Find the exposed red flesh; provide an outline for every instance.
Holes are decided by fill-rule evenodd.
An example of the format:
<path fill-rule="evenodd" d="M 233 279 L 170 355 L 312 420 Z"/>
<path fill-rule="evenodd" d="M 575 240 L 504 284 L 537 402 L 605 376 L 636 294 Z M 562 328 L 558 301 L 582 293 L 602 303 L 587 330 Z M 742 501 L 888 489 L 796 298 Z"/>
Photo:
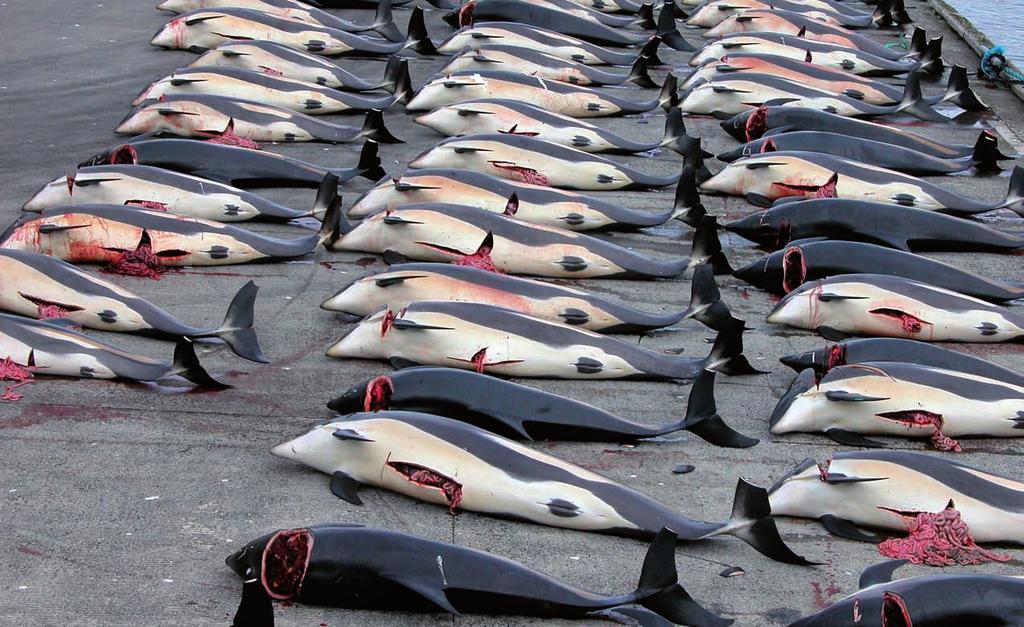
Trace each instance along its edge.
<path fill-rule="evenodd" d="M 123 204 L 131 206 L 137 206 L 149 209 L 161 211 L 168 211 L 167 204 L 156 201 L 148 200 L 128 200 Z"/>
<path fill-rule="evenodd" d="M 882 627 L 913 627 L 913 621 L 905 601 L 900 595 L 886 590 L 883 594 L 883 601 L 880 618 Z"/>
<path fill-rule="evenodd" d="M 250 139 L 241 137 L 230 131 L 225 132 L 212 137 L 206 140 L 209 143 L 242 147 L 257 150 L 261 149 L 260 144 Z"/>
<path fill-rule="evenodd" d="M 383 375 L 375 378 L 368 383 L 364 398 L 364 411 L 373 412 L 389 409 L 389 400 L 394 391 L 394 384 L 390 377 Z"/>
<path fill-rule="evenodd" d="M 930 441 L 935 449 L 942 451 L 962 452 L 962 447 L 958 441 L 942 433 L 943 419 L 942 415 L 922 410 L 907 410 L 876 414 L 880 417 L 905 423 L 913 426 L 922 427 L 932 426 L 933 430 Z"/>
<path fill-rule="evenodd" d="M 492 250 L 491 246 L 482 246 L 477 251 L 469 255 L 465 255 L 451 262 L 452 265 L 467 266 L 492 272 L 501 274 L 505 274 L 494 262 L 491 255 Z"/>
<path fill-rule="evenodd" d="M 394 462 L 388 461 L 387 465 L 412 482 L 418 485 L 440 490 L 444 495 L 448 503 L 450 513 L 455 514 L 462 500 L 462 485 L 454 480 L 428 468 L 413 464 L 401 462 Z"/>
<path fill-rule="evenodd" d="M 396 313 L 394 310 L 388 309 L 385 313 L 381 323 L 381 337 L 383 337 L 390 329 L 396 319 L 403 316 L 405 312 L 404 308 Z"/>
<path fill-rule="evenodd" d="M 925 325 L 931 325 L 928 322 L 901 310 L 888 308 L 878 308 L 870 311 L 869 313 L 893 319 L 899 322 L 904 332 L 916 334 L 921 332 Z"/>
<path fill-rule="evenodd" d="M 769 138 L 761 145 L 760 153 L 773 152 L 778 150 L 776 144 L 774 140 Z"/>
<path fill-rule="evenodd" d="M 494 167 L 511 173 L 513 179 L 527 183 L 542 186 L 550 186 L 548 178 L 536 170 L 531 168 L 520 166 L 510 162 L 493 160 L 488 162 Z"/>
<path fill-rule="evenodd" d="M 768 111 L 766 106 L 762 105 L 756 108 L 747 119 L 745 126 L 745 131 L 746 141 L 749 142 L 762 136 L 766 126 Z"/>
<path fill-rule="evenodd" d="M 523 360 L 507 360 L 495 362 L 487 362 L 487 353 L 488 347 L 484 347 L 478 350 L 469 360 L 451 357 L 451 359 L 467 363 L 472 364 L 475 371 L 482 374 L 485 373 L 486 368 L 495 366 L 522 363 Z"/>
<path fill-rule="evenodd" d="M 785 193 L 782 196 L 804 196 L 814 198 L 837 198 L 837 176 L 833 175 L 826 183 L 820 185 L 808 184 L 789 184 L 781 182 L 773 182 L 772 187 Z"/>
<path fill-rule="evenodd" d="M 473 25 L 473 11 L 475 6 L 475 2 L 468 2 L 458 9 L 458 22 L 461 27 L 468 27 Z"/>
<path fill-rule="evenodd" d="M 0 380 L 7 381 L 15 381 L 14 385 L 6 386 L 0 396 L 0 400 L 8 402 L 15 402 L 22 399 L 24 394 L 14 391 L 18 388 L 31 382 L 34 377 L 33 373 L 25 367 L 15 362 L 8 356 L 0 360 Z"/>
<path fill-rule="evenodd" d="M 126 144 L 120 146 L 112 152 L 108 163 L 115 164 L 128 164 L 132 165 L 138 163 L 138 157 L 137 150 L 131 144 Z"/>
<path fill-rule="evenodd" d="M 273 76 L 282 76 L 283 72 L 274 68 L 269 67 L 265 66 L 260 66 L 261 71 L 265 74 Z"/>
<path fill-rule="evenodd" d="M 135 250 L 122 252 L 105 266 L 100 268 L 100 271 L 105 273 L 149 278 L 158 281 L 162 275 L 171 269 L 163 265 L 159 256 L 152 251 L 151 245 L 145 237 Z"/>
<path fill-rule="evenodd" d="M 879 545 L 879 551 L 882 555 L 896 559 L 904 559 L 916 564 L 925 564 L 933 566 L 976 565 L 991 561 L 1007 562 L 1013 556 L 996 554 L 977 545 L 960 513 L 951 500 L 946 508 L 939 513 L 917 512 L 902 512 L 883 508 L 902 517 L 907 524 L 909 536 L 905 538 L 891 538 L 884 541 Z"/>
<path fill-rule="evenodd" d="M 799 247 L 791 247 L 784 252 L 782 263 L 783 268 L 782 287 L 785 293 L 789 293 L 802 285 L 806 279 L 807 275 L 806 263 L 802 251 Z"/>
<path fill-rule="evenodd" d="M 298 597 L 313 547 L 313 535 L 308 529 L 292 529 L 278 532 L 267 544 L 263 552 L 261 574 L 262 583 L 269 596 L 279 600 L 286 600 Z"/>

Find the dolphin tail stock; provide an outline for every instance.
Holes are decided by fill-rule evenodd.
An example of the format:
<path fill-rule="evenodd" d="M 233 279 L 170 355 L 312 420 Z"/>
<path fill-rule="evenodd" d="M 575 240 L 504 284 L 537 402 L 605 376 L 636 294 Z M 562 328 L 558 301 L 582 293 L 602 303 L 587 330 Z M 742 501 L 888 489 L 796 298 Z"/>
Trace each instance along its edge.
<path fill-rule="evenodd" d="M 361 137 L 372 140 L 379 143 L 404 143 L 403 140 L 396 137 L 389 131 L 385 125 L 383 114 L 381 110 L 375 109 L 367 112 L 362 129 L 357 137 Z"/>
<path fill-rule="evenodd" d="M 673 217 L 678 219 L 692 227 L 697 227 L 708 213 L 702 204 L 696 181 L 696 171 L 694 167 L 689 165 L 684 165 L 678 180 L 674 199 L 673 212 Z"/>
<path fill-rule="evenodd" d="M 386 171 L 383 169 L 381 160 L 379 154 L 379 144 L 375 141 L 371 139 L 367 139 L 364 143 L 361 149 L 358 162 L 353 173 L 352 169 L 344 169 L 330 170 L 331 173 L 339 177 L 339 181 L 357 176 L 362 177 L 372 182 L 376 182 L 387 175 Z M 344 178 L 340 175 L 344 172 Z M 327 205 L 323 207 L 326 209 Z"/>
<path fill-rule="evenodd" d="M 715 281 L 714 270 L 710 264 L 705 263 L 696 267 L 691 280 L 691 293 L 689 306 L 683 315 L 683 319 L 693 319 L 716 331 L 721 331 L 729 321 L 738 320 L 732 314 L 728 307 L 721 299 L 721 294 Z"/>
<path fill-rule="evenodd" d="M 912 23 L 913 19 L 909 15 L 906 10 L 904 0 L 892 0 L 888 13 L 893 23 L 900 26 Z"/>
<path fill-rule="evenodd" d="M 732 516 L 720 533 L 728 533 L 743 540 L 760 553 L 777 561 L 799 565 L 813 565 L 814 563 L 797 554 L 785 544 L 771 515 L 771 510 L 767 490 L 739 478 L 733 502 Z"/>
<path fill-rule="evenodd" d="M 937 76 L 943 73 L 945 66 L 942 56 L 942 44 L 943 38 L 940 36 L 927 42 L 925 49 L 919 58 L 920 65 L 918 71 L 924 72 L 933 76 Z"/>
<path fill-rule="evenodd" d="M 665 44 L 674 49 L 683 52 L 695 52 L 697 49 L 683 37 L 677 28 L 676 19 L 676 6 L 674 2 L 665 2 L 662 7 L 657 24 L 657 34 Z"/>
<path fill-rule="evenodd" d="M 763 374 L 766 372 L 755 369 L 743 354 L 743 346 L 742 335 L 745 329 L 745 322 L 738 320 L 729 320 L 719 332 L 711 351 L 705 361 L 705 369 L 731 376 L 754 374 Z"/>
<path fill-rule="evenodd" d="M 1002 203 L 995 207 L 997 209 L 1008 209 L 1018 214 L 1019 216 L 1024 217 L 1024 167 L 1017 165 L 1013 169 L 1008 186 L 1007 192 Z"/>
<path fill-rule="evenodd" d="M 407 34 L 404 49 L 410 49 L 419 54 L 425 56 L 434 56 L 438 54 L 437 48 L 430 38 L 425 25 L 423 9 L 417 5 L 413 9 L 409 20 Z"/>
<path fill-rule="evenodd" d="M 924 101 L 920 84 L 920 74 L 916 71 L 911 71 L 907 77 L 902 100 L 895 108 L 894 112 L 905 112 L 925 121 L 948 122 L 950 119 L 936 111 Z"/>
<path fill-rule="evenodd" d="M 649 66 L 662 66 L 666 64 L 657 54 L 659 48 L 662 42 L 662 38 L 655 34 L 640 50 L 637 56 L 646 59 Z"/>
<path fill-rule="evenodd" d="M 403 41 L 403 36 L 394 21 L 392 11 L 392 0 L 379 0 L 377 6 L 373 22 L 360 30 L 373 30 L 389 41 L 396 43 Z"/>
<path fill-rule="evenodd" d="M 657 100 L 657 106 L 667 111 L 676 108 L 680 105 L 680 101 L 678 93 L 678 78 L 670 71 L 666 77 Z"/>
<path fill-rule="evenodd" d="M 249 281 L 236 293 L 229 306 L 221 327 L 212 332 L 190 336 L 190 338 L 216 337 L 224 341 L 235 354 L 244 359 L 259 363 L 270 363 L 264 355 L 253 327 L 254 323 L 254 307 L 259 288 L 253 281 Z"/>
<path fill-rule="evenodd" d="M 760 440 L 743 435 L 730 427 L 717 412 L 716 400 L 714 395 L 715 373 L 704 369 L 694 381 L 689 394 L 686 415 L 682 421 L 665 427 L 664 433 L 682 430 L 687 430 L 708 442 L 717 446 L 733 448 L 748 448 L 757 444 Z"/>
<path fill-rule="evenodd" d="M 324 214 L 320 228 L 314 236 L 317 243 L 313 248 L 322 245 L 329 249 L 337 241 L 345 234 L 352 230 L 353 226 L 344 215 L 341 209 L 342 203 L 342 198 L 339 194 L 334 194 L 330 201 L 328 208 Z"/>
<path fill-rule="evenodd" d="M 690 255 L 691 265 L 708 264 L 714 269 L 714 273 L 718 275 L 732 274 L 733 270 L 724 254 L 718 234 L 719 227 L 716 217 L 704 215 L 700 220 L 694 233 L 692 246 Z"/>
<path fill-rule="evenodd" d="M 982 101 L 970 87 L 966 68 L 961 65 L 954 65 L 951 70 L 946 91 L 938 102 L 950 102 L 967 111 L 984 111 L 989 110 L 989 106 Z"/>
<path fill-rule="evenodd" d="M 893 26 L 894 22 L 893 16 L 891 12 L 892 6 L 892 0 L 880 0 L 877 5 L 871 16 L 872 23 L 881 28 L 887 28 Z"/>
<path fill-rule="evenodd" d="M 180 376 L 185 379 L 200 387 L 215 389 L 224 389 L 232 387 L 215 379 L 200 364 L 193 342 L 189 338 L 182 337 L 176 343 L 172 364 L 166 374 Z"/>
<path fill-rule="evenodd" d="M 653 30 L 657 28 L 657 22 L 654 18 L 654 5 L 650 3 L 646 3 L 641 5 L 634 19 L 629 25 L 636 26 L 645 30 Z"/>
<path fill-rule="evenodd" d="M 635 599 L 636 603 L 655 613 L 674 624 L 683 624 L 698 627 L 726 627 L 732 624 L 732 620 L 722 618 L 712 613 L 696 602 L 678 582 L 678 574 L 675 559 L 677 537 L 675 532 L 667 528 L 662 528 L 653 539 L 646 554 L 637 588 L 629 598 Z"/>
<path fill-rule="evenodd" d="M 657 83 L 651 77 L 648 70 L 648 60 L 642 55 L 638 55 L 631 68 L 630 73 L 625 81 L 631 82 L 643 88 L 658 88 Z"/>

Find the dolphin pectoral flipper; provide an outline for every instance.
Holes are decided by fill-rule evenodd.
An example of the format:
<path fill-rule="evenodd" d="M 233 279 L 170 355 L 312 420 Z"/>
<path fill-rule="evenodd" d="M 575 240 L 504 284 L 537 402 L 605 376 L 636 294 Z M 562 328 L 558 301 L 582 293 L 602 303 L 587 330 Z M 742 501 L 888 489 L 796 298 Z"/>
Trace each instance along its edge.
<path fill-rule="evenodd" d="M 358 495 L 358 491 L 361 486 L 361 484 L 350 476 L 340 470 L 335 472 L 331 475 L 330 486 L 330 490 L 335 496 L 355 505 L 364 505 L 361 499 Z"/>
<path fill-rule="evenodd" d="M 437 585 L 431 585 L 421 578 L 419 579 L 413 576 L 404 577 L 399 575 L 392 575 L 387 577 L 390 581 L 415 593 L 441 610 L 453 615 L 460 616 L 462 615 L 454 606 L 446 595 L 444 589 Z"/>
<path fill-rule="evenodd" d="M 864 530 L 851 521 L 831 514 L 826 514 L 820 517 L 820 521 L 827 531 L 837 536 L 856 541 L 876 544 L 882 541 L 885 537 L 878 534 Z"/>
<path fill-rule="evenodd" d="M 857 433 L 843 429 L 833 427 L 824 431 L 825 435 L 834 441 L 842 445 L 870 448 L 882 448 L 887 447 L 885 443 L 867 438 Z"/>
<path fill-rule="evenodd" d="M 422 366 L 423 364 L 401 357 L 392 357 L 387 360 L 393 369 L 400 370 Z"/>
<path fill-rule="evenodd" d="M 252 578 L 243 582 L 243 588 L 241 600 L 233 619 L 232 627 L 274 627 L 275 623 L 272 601 L 259 578 Z"/>

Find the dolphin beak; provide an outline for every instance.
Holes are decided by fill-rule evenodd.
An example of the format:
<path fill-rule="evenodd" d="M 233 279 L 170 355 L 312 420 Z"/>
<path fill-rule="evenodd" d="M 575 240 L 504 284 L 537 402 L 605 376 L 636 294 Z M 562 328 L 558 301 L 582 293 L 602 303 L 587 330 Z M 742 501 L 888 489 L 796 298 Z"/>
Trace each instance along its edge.
<path fill-rule="evenodd" d="M 408 167 L 413 169 L 425 167 L 425 158 L 434 150 L 434 146 L 420 153 L 409 162 Z"/>
<path fill-rule="evenodd" d="M 743 156 L 743 146 L 727 151 L 718 154 L 716 158 L 720 161 L 728 163 L 735 161 Z"/>
<path fill-rule="evenodd" d="M 429 109 L 429 107 L 424 104 L 425 97 L 423 88 L 406 104 L 406 111 L 420 111 Z"/>
<path fill-rule="evenodd" d="M 756 260 L 739 269 L 734 271 L 733 275 L 738 278 L 750 284 L 761 287 L 759 279 L 762 275 L 761 268 L 763 264 L 763 260 Z"/>
<path fill-rule="evenodd" d="M 275 456 L 286 459 L 297 460 L 298 456 L 294 446 L 294 440 L 291 440 L 275 446 L 270 449 L 270 453 Z"/>
<path fill-rule="evenodd" d="M 784 356 L 779 359 L 780 363 L 798 372 L 808 368 L 813 368 L 815 364 L 815 351 L 806 352 L 792 355 Z"/>
<path fill-rule="evenodd" d="M 799 396 L 803 393 L 813 388 L 816 383 L 814 370 L 810 369 L 805 369 L 796 377 L 785 394 L 779 401 L 774 409 L 770 419 L 770 432 L 774 434 L 783 433 L 787 431 L 782 428 L 776 429 L 781 421 Z"/>

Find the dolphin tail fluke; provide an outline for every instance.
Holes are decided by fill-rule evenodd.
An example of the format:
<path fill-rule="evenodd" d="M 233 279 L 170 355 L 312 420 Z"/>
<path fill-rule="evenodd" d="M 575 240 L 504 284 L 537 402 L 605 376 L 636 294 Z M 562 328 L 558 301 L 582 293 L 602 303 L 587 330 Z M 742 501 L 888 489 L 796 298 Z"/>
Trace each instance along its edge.
<path fill-rule="evenodd" d="M 664 61 L 659 57 L 657 53 L 662 41 L 661 37 L 656 35 L 649 40 L 639 51 L 638 56 L 646 59 L 649 66 L 661 66 L 665 65 Z"/>
<path fill-rule="evenodd" d="M 729 533 L 745 541 L 757 551 L 770 558 L 781 562 L 800 565 L 809 565 L 814 564 L 805 558 L 793 552 L 784 542 L 771 515 L 771 510 L 767 490 L 749 483 L 741 477 L 738 481 L 734 499 L 732 515 L 728 524 Z"/>
<path fill-rule="evenodd" d="M 200 387 L 215 389 L 225 389 L 231 386 L 216 380 L 201 365 L 195 351 L 193 342 L 187 338 L 180 338 L 177 342 L 175 347 L 173 361 L 168 373 L 180 376 Z"/>
<path fill-rule="evenodd" d="M 900 26 L 912 23 L 913 19 L 909 15 L 906 10 L 904 0 L 892 0 L 888 13 L 890 18 L 893 23 Z"/>
<path fill-rule="evenodd" d="M 951 70 L 946 91 L 939 102 L 950 102 L 965 110 L 974 112 L 989 110 L 989 106 L 982 101 L 970 87 L 966 67 L 959 65 L 954 65 Z"/>
<path fill-rule="evenodd" d="M 674 49 L 683 52 L 695 52 L 696 48 L 685 39 L 677 28 L 676 19 L 676 6 L 674 2 L 667 2 L 663 4 L 657 26 L 657 34 L 665 44 Z"/>
<path fill-rule="evenodd" d="M 685 156 L 689 147 L 688 137 L 681 110 L 677 107 L 671 107 L 667 113 L 663 138 L 659 145 L 668 148 L 681 155 Z"/>
<path fill-rule="evenodd" d="M 763 374 L 766 372 L 755 369 L 743 354 L 743 346 L 742 335 L 745 329 L 745 322 L 738 320 L 727 322 L 716 338 L 712 349 L 705 361 L 705 368 L 729 376 L 733 376 L 753 374 Z"/>
<path fill-rule="evenodd" d="M 684 315 L 684 319 L 691 318 L 716 331 L 721 331 L 729 321 L 739 320 L 733 316 L 728 307 L 721 299 L 721 294 L 715 282 L 714 271 L 710 264 L 705 263 L 696 267 L 691 282 L 691 296 L 689 306 Z"/>
<path fill-rule="evenodd" d="M 335 194 L 330 203 L 324 215 L 321 226 L 316 235 L 318 244 L 330 248 L 345 234 L 349 232 L 354 228 L 341 211 L 342 199 L 340 195 Z"/>
<path fill-rule="evenodd" d="M 673 217 L 678 219 L 692 227 L 697 227 L 708 213 L 702 204 L 696 181 L 696 172 L 693 166 L 687 165 L 683 167 L 678 181 L 675 194 L 673 210 Z"/>
<path fill-rule="evenodd" d="M 657 83 L 652 79 L 648 71 L 648 60 L 642 55 L 638 55 L 631 68 L 630 74 L 626 80 L 646 89 L 658 87 Z"/>
<path fill-rule="evenodd" d="M 920 84 L 920 76 L 918 72 L 913 71 L 908 74 L 901 103 L 895 108 L 895 112 L 905 112 L 925 121 L 948 122 L 949 118 L 939 113 L 924 101 Z"/>
<path fill-rule="evenodd" d="M 997 208 L 1004 209 L 1008 209 L 1018 214 L 1019 216 L 1024 217 L 1024 167 L 1018 165 L 1013 168 L 1010 180 L 1007 193 L 1003 201 Z"/>
<path fill-rule="evenodd" d="M 232 622 L 232 627 L 275 627 L 273 604 L 259 578 L 254 578 L 244 581 L 241 600 Z"/>
<path fill-rule="evenodd" d="M 394 97 L 393 103 L 407 104 L 414 96 L 414 92 L 408 67 L 408 60 L 403 59 L 397 64 L 396 74 L 393 79 L 394 83 L 393 91 Z"/>
<path fill-rule="evenodd" d="M 666 111 L 679 106 L 680 102 L 678 92 L 678 78 L 670 71 L 666 77 L 657 101 L 657 105 Z"/>
<path fill-rule="evenodd" d="M 658 24 L 654 17 L 654 5 L 649 3 L 641 4 L 636 17 L 631 24 L 646 30 L 653 30 L 657 28 Z"/>
<path fill-rule="evenodd" d="M 708 611 L 695 601 L 678 582 L 678 577 L 675 556 L 677 537 L 674 531 L 664 528 L 654 537 L 644 561 L 638 586 L 633 595 L 637 603 L 674 624 L 682 624 L 700 627 L 725 627 L 732 624 L 732 620 L 724 619 Z"/>
<path fill-rule="evenodd" d="M 880 28 L 886 28 L 891 26 L 895 23 L 891 12 L 892 4 L 891 0 L 880 0 L 871 16 L 873 23 Z"/>
<path fill-rule="evenodd" d="M 971 159 L 975 168 L 980 171 L 992 172 L 1001 170 L 999 163 L 1000 160 L 1007 159 L 1006 155 L 1002 154 L 998 147 L 998 140 L 994 134 L 982 130 L 975 144 Z"/>
<path fill-rule="evenodd" d="M 373 30 L 389 41 L 396 43 L 403 41 L 403 36 L 394 21 L 392 11 L 392 0 L 379 0 L 377 7 L 375 16 L 372 24 L 362 30 Z"/>
<path fill-rule="evenodd" d="M 253 281 L 249 281 L 236 293 L 229 306 L 224 321 L 220 328 L 206 336 L 217 337 L 224 341 L 235 354 L 244 359 L 259 363 L 266 363 L 270 361 L 264 356 L 253 327 L 254 323 L 254 311 L 256 298 L 259 288 Z"/>
<path fill-rule="evenodd" d="M 920 65 L 918 71 L 926 73 L 935 76 L 942 74 L 945 66 L 942 57 L 942 36 L 930 40 L 927 44 L 924 51 L 919 58 Z"/>
<path fill-rule="evenodd" d="M 915 26 L 908 46 L 908 55 L 915 56 L 920 59 L 927 51 L 928 45 L 927 33 L 925 29 L 919 26 Z"/>
<path fill-rule="evenodd" d="M 359 136 L 368 139 L 381 143 L 404 143 L 403 140 L 399 139 L 393 135 L 385 125 L 384 121 L 383 112 L 375 109 L 368 112 Z"/>
<path fill-rule="evenodd" d="M 423 56 L 434 56 L 438 54 L 437 48 L 431 40 L 425 25 L 423 9 L 417 5 L 412 11 L 409 21 L 405 47 Z"/>
<path fill-rule="evenodd" d="M 733 270 L 724 254 L 719 237 L 717 219 L 713 216 L 704 215 L 696 227 L 690 257 L 693 266 L 705 263 L 710 264 L 717 275 L 731 274 Z"/>
<path fill-rule="evenodd" d="M 356 175 L 364 178 L 372 182 L 376 182 L 382 178 L 387 176 L 387 172 L 383 169 L 381 160 L 379 154 L 379 143 L 368 138 L 364 143 L 360 153 L 359 159 L 355 169 Z"/>
<path fill-rule="evenodd" d="M 748 437 L 734 430 L 718 415 L 714 391 L 715 373 L 704 369 L 694 382 L 690 391 L 685 419 L 673 430 L 687 430 L 716 446 L 735 448 L 748 448 L 757 444 L 760 440 Z"/>

